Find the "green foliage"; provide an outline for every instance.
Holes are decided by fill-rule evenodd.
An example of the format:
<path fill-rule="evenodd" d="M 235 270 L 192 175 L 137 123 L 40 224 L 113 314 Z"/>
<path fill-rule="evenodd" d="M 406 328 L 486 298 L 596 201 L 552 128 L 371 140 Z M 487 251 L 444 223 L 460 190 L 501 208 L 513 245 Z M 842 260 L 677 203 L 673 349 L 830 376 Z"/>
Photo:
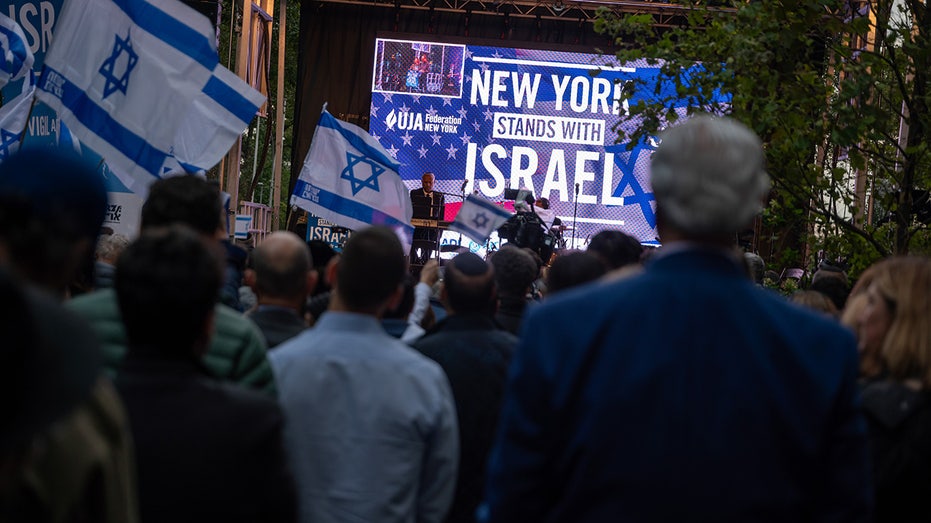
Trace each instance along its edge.
<path fill-rule="evenodd" d="M 630 105 L 630 113 L 618 127 L 620 141 L 635 143 L 674 123 L 675 115 L 669 109 L 675 98 L 686 98 L 695 105 L 689 112 L 725 113 L 743 122 L 759 134 L 765 144 L 768 169 L 774 183 L 773 202 L 764 217 L 764 229 L 803 227 L 800 238 L 812 238 L 811 253 L 824 243 L 863 264 L 895 252 L 906 252 L 926 245 L 927 226 L 913 222 L 911 190 L 931 187 L 931 159 L 928 133 L 931 128 L 931 9 L 928 2 L 904 1 L 905 12 L 893 15 L 892 0 L 869 1 L 872 18 L 852 11 L 848 0 L 792 0 L 777 2 L 735 2 L 729 10 L 681 1 L 690 11 L 682 24 L 671 28 L 656 27 L 651 15 L 616 15 L 604 9 L 600 14 L 595 29 L 611 36 L 619 49 L 615 56 L 620 64 L 644 59 L 661 68 L 655 85 L 635 84 L 634 89 L 655 94 L 659 99 Z M 870 182 L 874 225 L 866 223 L 869 209 L 855 191 L 856 175 Z M 731 94 L 729 104 L 716 103 L 710 95 L 716 92 Z M 661 95 L 658 87 L 667 82 L 676 86 L 675 94 Z M 866 46 L 865 41 L 875 41 L 876 47 Z"/>
<path fill-rule="evenodd" d="M 284 216 L 289 202 L 288 182 L 290 178 L 293 120 L 288 113 L 295 107 L 298 59 L 297 61 L 300 20 L 300 3 L 295 0 L 288 1 L 287 10 L 285 47 L 285 66 L 283 71 L 278 71 L 278 48 L 280 25 L 279 0 L 276 0 L 274 16 L 269 54 L 269 98 L 266 110 L 267 118 L 256 117 L 243 135 L 241 143 L 240 184 L 240 200 L 269 202 L 272 188 L 274 150 L 275 108 L 278 103 L 284 103 L 285 124 L 284 128 L 281 199 Z M 221 19 L 218 49 L 221 63 L 235 72 L 238 33 L 240 29 L 242 2 L 221 0 Z M 261 163 L 266 133 L 270 128 L 272 135 L 265 161 L 257 180 L 262 183 L 262 190 L 252 193 L 253 166 Z M 284 100 L 277 100 L 277 79 L 279 74 L 284 74 Z M 208 176 L 215 178 L 220 175 L 215 167 Z M 261 120 L 259 132 L 255 133 L 257 120 Z M 256 139 L 259 143 L 258 154 L 256 159 Z M 279 223 L 284 224 L 286 220 L 282 217 Z"/>

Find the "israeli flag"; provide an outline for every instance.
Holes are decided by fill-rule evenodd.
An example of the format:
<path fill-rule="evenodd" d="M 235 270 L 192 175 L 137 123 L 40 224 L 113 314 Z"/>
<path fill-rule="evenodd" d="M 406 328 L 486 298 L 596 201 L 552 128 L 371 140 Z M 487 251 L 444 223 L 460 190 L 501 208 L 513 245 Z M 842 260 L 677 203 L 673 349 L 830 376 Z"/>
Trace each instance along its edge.
<path fill-rule="evenodd" d="M 22 90 L 20 94 L 5 103 L 0 109 L 0 163 L 20 149 L 22 135 L 26 127 L 31 110 L 36 88 L 34 73 L 30 70 L 28 76 L 23 82 Z"/>
<path fill-rule="evenodd" d="M 369 225 L 383 225 L 395 229 L 409 244 L 414 229 L 410 224 L 412 213 L 409 191 L 403 183 L 398 173 L 399 165 L 379 143 L 360 127 L 337 120 L 324 107 L 307 156 L 291 197 L 291 203 L 336 225 L 356 230 Z"/>
<path fill-rule="evenodd" d="M 25 77 L 27 73 L 31 72 L 34 61 L 34 57 L 25 39 L 24 33 L 17 22 L 5 15 L 0 14 L 0 63 L 0 89 L 8 83 Z"/>
<path fill-rule="evenodd" d="M 72 149 L 77 155 L 82 155 L 82 151 L 80 142 L 67 127 L 65 123 L 59 120 L 58 124 L 59 126 L 57 139 L 57 143 L 60 148 Z"/>
<path fill-rule="evenodd" d="M 484 243 L 492 233 L 508 220 L 513 215 L 509 211 L 477 195 L 468 195 L 448 230 L 461 233 L 467 236 L 477 243 Z"/>
<path fill-rule="evenodd" d="M 177 0 L 70 0 L 65 2 L 56 26 L 54 41 L 46 57 L 36 96 L 56 111 L 59 117 L 82 142 L 105 159 L 109 167 L 131 191 L 142 192 L 174 162 L 172 147 L 195 99 L 203 92 L 219 63 L 214 41 L 215 33 L 208 19 Z"/>
<path fill-rule="evenodd" d="M 204 172 L 219 163 L 250 123 L 265 101 L 265 96 L 251 87 L 234 73 L 219 64 L 210 79 L 195 99 L 189 109 L 190 113 L 183 121 L 173 143 L 172 154 L 187 173 L 195 173 Z"/>

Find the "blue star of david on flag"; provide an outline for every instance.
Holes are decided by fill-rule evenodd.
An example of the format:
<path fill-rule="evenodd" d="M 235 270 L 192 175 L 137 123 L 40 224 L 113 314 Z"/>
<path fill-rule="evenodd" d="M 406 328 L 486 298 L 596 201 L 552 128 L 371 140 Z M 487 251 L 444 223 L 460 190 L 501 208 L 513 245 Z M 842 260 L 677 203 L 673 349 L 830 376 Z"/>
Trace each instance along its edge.
<path fill-rule="evenodd" d="M 114 36 L 115 40 L 112 54 L 104 62 L 99 69 L 99 73 L 103 76 L 106 81 L 104 87 L 102 98 L 105 99 L 110 95 L 118 91 L 122 92 L 125 95 L 127 91 L 129 78 L 138 61 L 138 55 L 132 48 L 129 31 L 127 29 L 127 34 L 125 38 L 121 38 L 117 35 Z M 118 76 L 117 70 L 119 66 L 123 67 L 122 74 Z M 126 58 L 121 60 L 121 57 L 125 54 Z"/>
<path fill-rule="evenodd" d="M 378 184 L 378 176 L 387 171 L 384 167 L 372 160 L 366 157 L 347 152 L 347 157 L 348 165 L 341 171 L 340 178 L 350 181 L 353 196 L 357 195 L 363 188 L 369 188 L 377 192 L 381 191 Z M 368 177 L 363 179 L 356 176 L 354 167 L 360 164 L 365 164 L 369 166 L 371 171 Z"/>
<path fill-rule="evenodd" d="M 453 222 L 449 226 L 449 231 L 458 232 L 467 236 L 479 244 L 486 241 L 493 231 L 510 218 L 511 213 L 505 209 L 477 195 L 468 195 Z"/>
<path fill-rule="evenodd" d="M 645 144 L 639 144 L 630 151 L 627 161 L 622 160 L 622 155 L 627 153 L 627 143 L 606 147 L 605 151 L 615 153 L 615 164 L 622 173 L 621 178 L 613 193 L 614 197 L 623 197 L 623 206 L 636 204 L 640 206 L 644 219 L 652 228 L 656 228 L 656 218 L 655 213 L 650 202 L 655 200 L 654 194 L 646 192 L 638 181 L 634 171 L 640 153 L 644 150 L 651 150 L 655 148 Z M 629 185 L 633 194 L 627 195 L 623 194 Z"/>
<path fill-rule="evenodd" d="M 11 153 L 15 151 L 15 147 L 19 141 L 19 135 L 4 129 L 0 128 L 0 161 L 5 160 Z"/>
<path fill-rule="evenodd" d="M 477 229 L 484 229 L 488 223 L 489 219 L 484 212 L 480 212 L 476 214 L 472 220 L 472 224 L 473 223 Z"/>

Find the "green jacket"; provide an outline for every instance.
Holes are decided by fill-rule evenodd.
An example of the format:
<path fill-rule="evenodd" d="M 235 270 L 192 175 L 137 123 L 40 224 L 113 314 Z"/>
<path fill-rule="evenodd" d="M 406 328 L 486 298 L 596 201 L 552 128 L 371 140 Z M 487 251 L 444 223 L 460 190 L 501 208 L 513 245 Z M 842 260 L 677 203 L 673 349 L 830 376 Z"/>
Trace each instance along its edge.
<path fill-rule="evenodd" d="M 274 377 L 266 353 L 265 342 L 257 328 L 250 320 L 227 306 L 218 303 L 215 309 L 215 325 L 214 334 L 204 360 L 207 369 L 216 377 L 251 387 L 276 395 Z M 74 298 L 67 303 L 69 308 L 86 318 L 100 339 L 107 371 L 113 377 L 121 365 L 126 353 L 126 335 L 120 316 L 115 291 L 110 288 Z"/>

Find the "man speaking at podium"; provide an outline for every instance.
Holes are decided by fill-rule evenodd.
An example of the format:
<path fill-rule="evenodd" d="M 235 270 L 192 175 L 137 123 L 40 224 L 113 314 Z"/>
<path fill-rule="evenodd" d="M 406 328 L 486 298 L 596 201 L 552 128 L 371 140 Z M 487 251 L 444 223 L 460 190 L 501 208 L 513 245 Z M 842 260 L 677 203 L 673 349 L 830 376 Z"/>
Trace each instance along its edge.
<path fill-rule="evenodd" d="M 428 261 L 434 250 L 438 248 L 439 230 L 436 223 L 443 219 L 443 212 L 445 208 L 444 195 L 433 190 L 435 179 L 433 172 L 425 172 L 422 177 L 422 188 L 411 190 L 412 217 L 415 222 L 419 220 L 428 220 L 434 223 L 430 226 L 418 225 L 414 223 L 415 227 L 410 257 L 410 266 L 422 266 Z"/>

